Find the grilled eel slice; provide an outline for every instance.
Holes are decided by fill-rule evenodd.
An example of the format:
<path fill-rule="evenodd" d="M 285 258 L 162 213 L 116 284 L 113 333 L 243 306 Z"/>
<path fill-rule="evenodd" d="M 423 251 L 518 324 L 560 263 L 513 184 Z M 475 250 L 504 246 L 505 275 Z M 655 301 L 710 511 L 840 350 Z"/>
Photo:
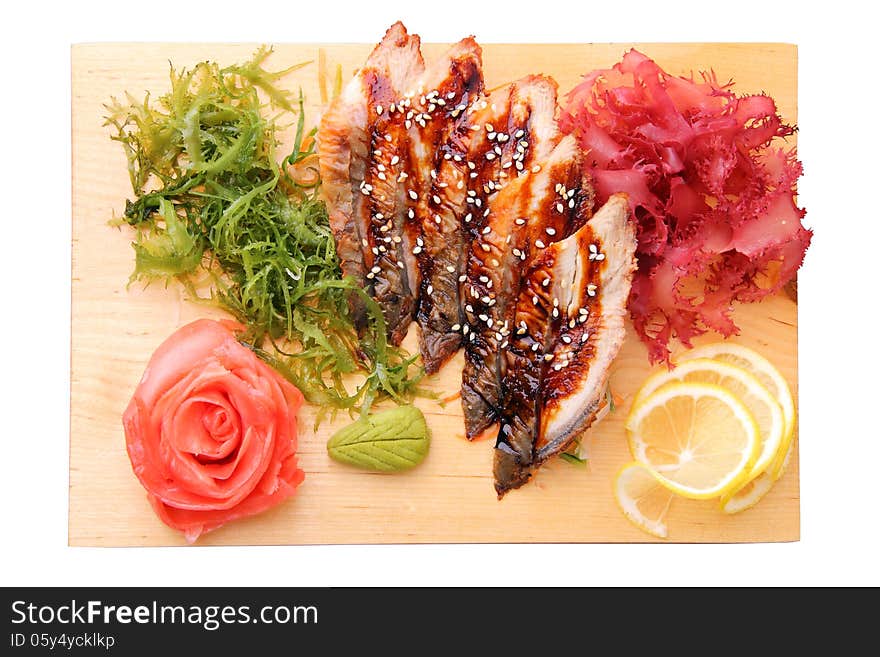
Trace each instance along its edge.
<path fill-rule="evenodd" d="M 503 380 L 505 403 L 494 455 L 495 490 L 499 496 L 526 483 L 541 464 L 564 449 L 593 422 L 604 394 L 610 367 L 624 340 L 626 304 L 636 263 L 635 258 L 636 237 L 625 194 L 614 195 L 569 237 L 535 250 L 527 262 L 513 320 L 518 328 L 505 351 L 506 368 Z M 575 224 L 585 208 L 578 200 L 579 192 L 557 182 L 555 208 L 566 209 L 572 199 Z"/>
<path fill-rule="evenodd" d="M 471 170 L 467 194 L 468 208 L 462 219 L 462 227 L 467 236 L 465 258 L 460 270 L 461 324 L 453 328 L 460 329 L 465 347 L 465 363 L 462 375 L 462 403 L 467 439 L 474 439 L 498 421 L 501 402 L 501 383 L 502 363 L 498 356 L 511 331 L 512 321 L 510 314 L 523 255 L 521 248 L 529 217 L 536 212 L 549 184 L 548 170 L 537 163 L 545 161 L 560 139 L 554 116 L 557 89 L 554 80 L 543 76 L 528 76 L 476 103 L 470 115 L 472 136 L 467 158 Z M 577 150 L 573 140 L 568 140 L 568 153 L 575 158 Z"/>
<path fill-rule="evenodd" d="M 441 213 L 436 179 L 437 144 L 444 142 L 464 114 L 464 108 L 483 91 L 481 49 L 471 37 L 460 41 L 427 70 L 421 56 L 419 37 L 409 34 L 400 22 L 391 27 L 366 62 L 324 114 L 319 131 L 319 161 L 325 199 L 343 273 L 354 278 L 378 302 L 386 321 L 389 341 L 398 345 L 407 333 L 417 309 L 421 289 L 431 284 L 430 279 L 423 285 L 422 270 L 433 266 L 433 261 L 418 258 L 429 241 L 432 249 L 441 247 L 439 239 L 421 237 L 426 225 Z M 352 309 L 357 327 L 364 327 L 365 311 L 354 297 Z"/>

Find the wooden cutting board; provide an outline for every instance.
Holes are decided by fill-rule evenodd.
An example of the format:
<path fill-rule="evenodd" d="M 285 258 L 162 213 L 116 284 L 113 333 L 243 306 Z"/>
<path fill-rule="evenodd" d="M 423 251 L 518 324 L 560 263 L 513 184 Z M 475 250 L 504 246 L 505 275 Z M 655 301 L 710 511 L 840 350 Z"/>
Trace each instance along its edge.
<path fill-rule="evenodd" d="M 148 90 L 156 97 L 168 89 L 169 60 L 180 68 L 208 58 L 224 64 L 245 60 L 256 47 L 250 44 L 82 44 L 72 48 L 73 232 L 72 255 L 72 319 L 69 544 L 78 546 L 183 545 L 183 538 L 158 521 L 130 467 L 120 419 L 153 350 L 178 327 L 198 317 L 220 315 L 188 302 L 178 287 L 126 285 L 133 266 L 130 230 L 111 228 L 106 222 L 121 211 L 131 194 L 123 152 L 102 125 L 103 103 L 128 91 L 139 98 Z M 442 406 L 433 400 L 418 400 L 432 430 L 432 446 L 426 462 L 410 472 L 391 475 L 364 473 L 330 461 L 325 451 L 326 438 L 349 419 L 343 416 L 313 431 L 315 408 L 302 409 L 299 455 L 307 477 L 297 496 L 263 515 L 230 524 L 200 539 L 199 544 L 272 544 L 538 542 L 640 542 L 657 540 L 633 527 L 617 509 L 610 489 L 615 472 L 630 459 L 622 426 L 633 394 L 651 371 L 644 347 L 631 331 L 611 374 L 612 389 L 626 401 L 591 433 L 588 469 L 557 460 L 542 468 L 532 483 L 498 501 L 491 486 L 492 443 L 465 441 L 458 401 Z M 667 72 L 685 74 L 713 68 L 720 80 L 735 79 L 738 92 L 767 92 L 777 100 L 782 116 L 792 124 L 797 118 L 797 47 L 778 44 L 568 44 L 543 45 L 483 44 L 487 86 L 494 87 L 529 73 L 552 74 L 565 94 L 587 70 L 612 66 L 633 45 L 656 60 Z M 786 474 L 757 506 L 736 516 L 724 516 L 713 502 L 675 500 L 668 519 L 671 542 L 793 541 L 799 538 L 798 460 L 796 453 Z M 780 367 L 797 399 L 797 305 L 781 294 L 759 304 L 737 307 L 734 316 L 743 333 L 734 340 L 755 348 Z M 278 45 L 270 61 L 275 69 L 317 58 L 322 48 L 330 69 L 340 63 L 346 80 L 366 58 L 373 45 L 290 45 Z M 315 121 L 321 109 L 316 63 L 292 74 L 285 83 L 304 90 L 309 121 Z M 426 384 L 443 398 L 459 389 L 461 354 Z M 438 55 L 445 46 L 431 43 L 423 48 L 427 59 Z M 414 345 L 414 329 L 406 342 Z"/>

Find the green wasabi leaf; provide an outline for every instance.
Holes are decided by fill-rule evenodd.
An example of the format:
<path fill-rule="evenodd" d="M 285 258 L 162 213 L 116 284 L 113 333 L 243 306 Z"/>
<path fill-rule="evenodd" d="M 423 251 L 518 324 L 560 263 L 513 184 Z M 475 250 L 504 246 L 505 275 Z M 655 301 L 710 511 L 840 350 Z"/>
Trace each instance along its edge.
<path fill-rule="evenodd" d="M 419 409 L 411 405 L 404 405 L 396 408 L 362 417 L 350 425 L 339 430 L 327 442 L 328 453 L 335 460 L 368 470 L 384 472 L 394 472 L 409 469 L 419 464 L 427 454 L 430 442 L 425 418 Z"/>

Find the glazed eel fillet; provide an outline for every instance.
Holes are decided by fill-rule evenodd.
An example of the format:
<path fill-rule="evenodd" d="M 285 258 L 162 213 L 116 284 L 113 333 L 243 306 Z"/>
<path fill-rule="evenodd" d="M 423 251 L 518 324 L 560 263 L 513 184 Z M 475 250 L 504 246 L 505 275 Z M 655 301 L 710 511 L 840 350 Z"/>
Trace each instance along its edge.
<path fill-rule="evenodd" d="M 468 154 L 468 166 L 472 168 L 467 194 L 468 210 L 461 221 L 467 237 L 466 258 L 459 276 L 462 311 L 461 331 L 465 347 L 465 363 L 462 375 L 462 403 L 467 439 L 474 439 L 498 421 L 501 403 L 501 384 L 503 364 L 498 354 L 505 348 L 512 329 L 512 312 L 519 272 L 523 263 L 527 226 L 548 186 L 548 170 L 537 163 L 546 159 L 560 139 L 554 116 L 556 104 L 556 84 L 552 79 L 541 76 L 528 76 L 478 102 L 470 112 L 472 137 Z"/>
<path fill-rule="evenodd" d="M 427 70 L 421 57 L 419 37 L 409 34 L 400 22 L 392 26 L 361 68 L 323 115 L 319 131 L 319 161 L 325 198 L 343 274 L 354 278 L 379 304 L 386 322 L 389 339 L 396 345 L 403 340 L 415 315 L 421 297 L 433 294 L 435 255 L 443 251 L 447 230 L 453 243 L 456 235 L 448 230 L 460 199 L 446 190 L 459 189 L 452 173 L 449 181 L 438 180 L 437 162 L 442 156 L 437 146 L 447 142 L 465 116 L 465 108 L 483 91 L 481 52 L 473 38 L 463 39 Z M 351 307 L 357 327 L 364 328 L 365 310 L 354 296 Z M 449 248 L 460 251 L 462 246 L 450 243 Z"/>
<path fill-rule="evenodd" d="M 494 455 L 495 489 L 499 496 L 526 483 L 543 462 L 567 448 L 571 442 L 593 422 L 603 400 L 610 367 L 624 340 L 626 304 L 635 267 L 636 237 L 625 194 L 614 194 L 587 222 L 581 221 L 587 205 L 578 202 L 579 190 L 556 182 L 554 209 L 565 210 L 574 199 L 572 220 L 577 228 L 569 237 L 537 249 L 527 263 L 513 317 L 518 328 L 504 354 L 507 363 L 503 382 L 505 403 Z"/>

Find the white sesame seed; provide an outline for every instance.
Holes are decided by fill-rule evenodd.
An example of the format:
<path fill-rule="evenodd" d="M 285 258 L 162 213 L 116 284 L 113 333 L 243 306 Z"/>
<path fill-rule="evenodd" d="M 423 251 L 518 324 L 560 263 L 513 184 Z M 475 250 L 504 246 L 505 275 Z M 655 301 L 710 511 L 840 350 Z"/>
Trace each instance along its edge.
<path fill-rule="evenodd" d="M 377 115 L 381 115 L 383 112 L 383 108 L 381 105 L 377 105 L 375 108 L 376 113 Z"/>
<path fill-rule="evenodd" d="M 525 224 L 526 223 L 526 219 L 522 218 L 518 218 L 515 220 L 515 224 L 520 226 Z"/>
<path fill-rule="evenodd" d="M 472 170 L 474 170 L 476 166 L 474 162 L 470 161 L 468 161 L 467 164 L 468 168 Z"/>
<path fill-rule="evenodd" d="M 581 337 L 581 343 L 582 343 L 586 342 L 589 338 L 589 333 L 585 332 L 584 332 Z"/>
<path fill-rule="evenodd" d="M 470 213 L 468 213 L 465 217 L 464 219 L 465 223 L 470 223 L 472 219 L 472 214 Z"/>
<path fill-rule="evenodd" d="M 390 165 L 396 165 L 400 160 L 399 156 L 398 155 L 394 155 L 390 161 Z"/>
<path fill-rule="evenodd" d="M 467 335 L 470 329 L 468 325 L 466 324 L 465 324 L 462 329 L 463 334 L 466 335 Z"/>
<path fill-rule="evenodd" d="M 534 305 L 538 305 L 539 301 L 539 297 L 537 295 L 533 295 L 532 300 L 532 301 Z"/>
<path fill-rule="evenodd" d="M 538 343 L 534 343 L 533 345 L 532 343 L 531 349 L 533 352 L 537 352 L 539 349 L 540 348 Z"/>
<path fill-rule="evenodd" d="M 561 213 L 564 212 L 564 205 L 561 203 L 557 203 L 555 207 L 556 207 L 557 212 Z"/>
<path fill-rule="evenodd" d="M 382 172 L 378 172 L 377 176 L 380 180 L 385 181 L 386 179 L 386 174 Z"/>
<path fill-rule="evenodd" d="M 473 172 L 469 174 L 470 179 L 471 178 L 475 178 L 479 175 L 475 172 Z"/>
<path fill-rule="evenodd" d="M 405 268 L 405 264 L 402 261 L 398 260 L 396 264 L 400 269 L 404 269 Z"/>
<path fill-rule="evenodd" d="M 418 194 L 413 190 L 409 190 L 408 193 L 409 197 L 413 200 L 418 200 Z"/>
<path fill-rule="evenodd" d="M 533 173 L 537 173 L 541 171 L 541 166 L 539 165 L 535 165 L 531 168 L 531 172 Z"/>
<path fill-rule="evenodd" d="M 451 326 L 451 330 L 454 332 L 456 332 L 460 330 L 461 329 L 461 325 L 457 323 Z"/>
<path fill-rule="evenodd" d="M 591 297 L 596 295 L 597 286 L 593 284 L 589 284 L 587 287 L 587 292 L 588 296 L 592 296 Z"/>
<path fill-rule="evenodd" d="M 559 316 L 559 311 L 557 307 L 554 307 L 552 311 L 552 315 L 554 318 L 558 318 Z"/>
<path fill-rule="evenodd" d="M 494 267 L 498 267 L 500 266 L 500 262 L 495 258 L 491 258 L 493 259 L 490 259 L 490 264 Z"/>
<path fill-rule="evenodd" d="M 397 182 L 401 182 L 405 180 L 409 176 L 405 172 L 401 172 L 397 178 Z"/>
<path fill-rule="evenodd" d="M 535 245 L 539 248 L 543 249 L 546 245 L 545 244 L 542 240 L 539 239 L 535 241 Z"/>
<path fill-rule="evenodd" d="M 496 156 L 495 153 L 492 152 L 488 152 L 485 157 L 486 160 L 494 160 Z"/>
<path fill-rule="evenodd" d="M 554 354 L 550 353 L 544 355 L 544 360 L 548 362 L 553 360 L 554 356 Z"/>
<path fill-rule="evenodd" d="M 470 313 L 473 313 L 474 311 L 473 307 L 471 304 L 467 304 L 465 307 L 466 311 Z"/>
<path fill-rule="evenodd" d="M 494 305 L 494 299 L 487 295 L 488 296 L 483 296 L 481 299 L 482 302 L 486 304 Z"/>
<path fill-rule="evenodd" d="M 489 319 L 488 316 L 484 314 L 480 314 L 479 316 L 478 314 L 478 319 L 483 322 L 485 322 Z"/>
<path fill-rule="evenodd" d="M 490 226 L 487 226 L 483 228 L 482 233 L 483 234 L 485 235 L 491 233 L 492 230 Z"/>
<path fill-rule="evenodd" d="M 570 336 L 568 335 L 563 335 L 562 338 L 561 338 L 564 343 L 569 344 L 570 344 L 572 340 Z"/>
<path fill-rule="evenodd" d="M 525 134 L 525 130 L 520 129 L 514 134 L 514 138 L 518 139 L 522 138 Z"/>
<path fill-rule="evenodd" d="M 406 120 L 405 121 L 405 127 L 408 129 L 410 129 L 412 125 L 412 121 L 408 119 Z"/>
<path fill-rule="evenodd" d="M 435 214 L 434 217 L 435 222 L 439 225 L 442 223 L 442 220 L 440 216 L 441 215 Z"/>
<path fill-rule="evenodd" d="M 463 274 L 458 277 L 458 281 L 461 282 L 465 282 L 467 278 L 468 277 L 464 274 Z"/>
<path fill-rule="evenodd" d="M 366 278 L 369 279 L 374 279 L 375 277 L 375 275 L 371 272 L 370 272 L 366 274 Z"/>
<path fill-rule="evenodd" d="M 476 334 L 477 333 L 471 333 L 469 339 L 469 341 L 473 342 L 475 338 Z"/>
<path fill-rule="evenodd" d="M 372 251 L 374 255 L 378 256 L 379 252 L 379 249 L 376 247 L 372 247 L 371 251 Z"/>
<path fill-rule="evenodd" d="M 551 281 L 552 280 L 548 277 L 544 279 L 541 284 L 543 287 L 547 287 L 550 283 Z"/>
<path fill-rule="evenodd" d="M 429 284 L 426 289 L 426 293 L 430 296 L 433 292 L 434 289 L 432 285 Z"/>
<path fill-rule="evenodd" d="M 488 244 L 483 243 L 483 244 L 480 245 L 483 251 L 486 252 L 490 252 L 491 248 Z"/>
<path fill-rule="evenodd" d="M 556 297 L 554 297 L 553 300 L 553 306 L 555 307 L 559 307 L 559 299 Z"/>
<path fill-rule="evenodd" d="M 375 274 L 381 272 L 381 267 L 377 266 L 374 266 L 371 268 L 371 272 Z"/>
<path fill-rule="evenodd" d="M 365 249 L 366 248 L 370 245 L 366 239 L 362 239 L 362 245 Z"/>
<path fill-rule="evenodd" d="M 486 123 L 485 126 L 484 126 L 487 132 L 494 132 L 494 128 L 492 124 L 488 123 Z"/>
<path fill-rule="evenodd" d="M 450 273 L 454 273 L 456 269 L 455 266 L 449 265 L 446 268 L 446 270 Z"/>
<path fill-rule="evenodd" d="M 556 234 L 556 230 L 555 229 L 551 227 L 547 227 L 545 230 L 545 231 L 548 235 L 553 236 Z"/>
<path fill-rule="evenodd" d="M 390 134 L 385 134 L 384 137 L 385 141 L 389 143 L 392 142 L 392 138 Z"/>
<path fill-rule="evenodd" d="M 422 248 L 418 246 L 415 246 L 412 251 L 413 255 L 418 255 L 422 252 Z"/>

